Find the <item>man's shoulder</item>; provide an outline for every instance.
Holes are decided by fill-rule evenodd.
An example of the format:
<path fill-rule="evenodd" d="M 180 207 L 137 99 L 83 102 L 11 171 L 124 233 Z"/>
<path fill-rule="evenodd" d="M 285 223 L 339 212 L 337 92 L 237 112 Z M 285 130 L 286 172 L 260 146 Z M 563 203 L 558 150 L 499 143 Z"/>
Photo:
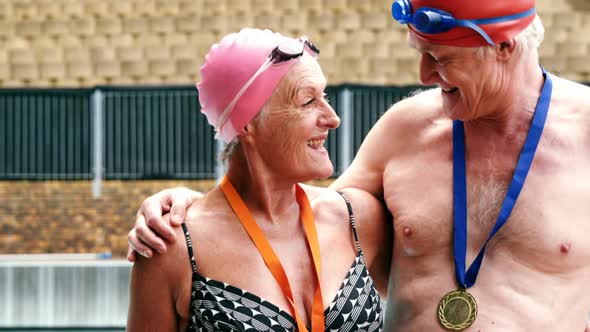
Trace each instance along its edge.
<path fill-rule="evenodd" d="M 590 134 L 590 87 L 585 85 L 581 84 L 562 78 L 556 77 L 554 80 L 554 86 L 551 104 L 552 108 L 556 110 L 560 116 L 560 118 L 564 120 L 569 124 L 574 124 L 574 126 L 580 128 Z M 570 130 L 574 127 L 570 127 Z"/>
<path fill-rule="evenodd" d="M 393 105 L 377 122 L 374 127 L 374 135 L 380 143 L 386 136 L 389 143 L 396 143 L 391 141 L 393 139 L 404 147 L 412 147 L 414 143 L 421 141 L 413 139 L 425 133 L 429 133 L 433 129 L 438 130 L 441 120 L 446 123 L 448 118 L 444 113 L 442 109 L 442 96 L 439 88 L 419 91 Z M 388 144 L 390 148 L 395 150 L 396 144 Z"/>
<path fill-rule="evenodd" d="M 583 137 L 581 143 L 586 147 L 590 146 L 590 87 L 585 85 L 581 84 L 559 77 L 555 77 L 553 93 L 551 102 L 551 106 L 556 112 L 556 116 L 561 120 L 556 123 L 561 124 L 562 133 L 567 133 L 570 135 L 575 132 L 578 137 Z"/>
<path fill-rule="evenodd" d="M 427 110 L 431 110 L 434 108 L 440 108 L 442 104 L 442 100 L 440 88 L 429 88 L 426 87 L 416 90 L 411 93 L 405 98 L 400 101 L 394 105 L 397 108 L 403 109 L 407 107 L 423 109 Z"/>
<path fill-rule="evenodd" d="M 380 120 L 385 125 L 398 125 L 404 127 L 414 124 L 415 125 L 422 125 L 441 116 L 442 108 L 442 100 L 439 88 L 434 89 L 424 89 L 416 91 L 406 98 L 396 103 L 389 108 Z"/>
<path fill-rule="evenodd" d="M 555 102 L 566 105 L 570 108 L 574 108 L 578 110 L 590 112 L 590 87 L 561 77 L 554 77 L 553 82 L 554 80 L 553 95 L 552 102 Z"/>

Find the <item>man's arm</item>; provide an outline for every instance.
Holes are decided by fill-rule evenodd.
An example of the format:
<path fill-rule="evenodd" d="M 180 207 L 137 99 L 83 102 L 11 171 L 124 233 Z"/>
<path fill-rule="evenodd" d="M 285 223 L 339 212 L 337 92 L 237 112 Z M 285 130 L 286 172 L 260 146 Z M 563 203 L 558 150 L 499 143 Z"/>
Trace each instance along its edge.
<path fill-rule="evenodd" d="M 412 104 L 406 100 L 394 105 L 381 117 L 369 132 L 361 145 L 355 158 L 351 165 L 330 187 L 333 189 L 342 191 L 351 196 L 351 201 L 354 200 L 353 207 L 359 219 L 358 226 L 360 241 L 364 251 L 375 253 L 375 261 L 368 267 L 381 294 L 387 294 L 387 286 L 391 264 L 393 245 L 393 213 L 387 209 L 383 183 L 387 166 L 390 161 L 398 157 L 403 150 L 407 135 L 412 135 L 412 129 L 408 128 L 407 124 L 412 122 L 412 113 L 406 111 L 412 108 Z"/>
<path fill-rule="evenodd" d="M 179 226 L 185 218 L 188 207 L 195 201 L 202 197 L 202 193 L 179 187 L 164 190 L 145 199 L 137 212 L 135 225 L 128 235 L 129 250 L 128 251 L 127 259 L 132 262 L 136 260 L 136 252 L 147 258 L 152 257 L 154 249 L 161 254 L 166 252 L 167 248 L 166 242 L 173 243 L 176 241 L 176 233 L 173 228 Z M 162 216 L 169 212 L 171 215 L 170 221 L 165 221 Z"/>
<path fill-rule="evenodd" d="M 357 231 L 361 247 L 364 253 L 369 271 L 377 289 L 384 299 L 387 295 L 387 291 L 391 261 L 392 249 L 392 242 L 393 234 L 391 217 L 383 204 L 368 192 L 358 189 L 348 188 L 343 191 L 350 200 L 356 222 Z"/>
<path fill-rule="evenodd" d="M 427 90 L 398 102 L 388 109 L 369 131 L 349 168 L 331 185 L 331 189 L 356 188 L 368 192 L 380 199 L 387 195 L 384 191 L 384 181 L 389 178 L 384 172 L 392 172 L 391 162 L 401 159 L 406 154 L 414 149 L 422 134 L 424 127 L 436 117 L 440 94 L 437 90 Z M 400 173 L 408 170 L 393 170 Z"/>
<path fill-rule="evenodd" d="M 386 165 L 393 155 L 400 144 L 401 130 L 399 123 L 399 111 L 395 110 L 400 107 L 396 104 L 385 113 L 376 123 L 366 136 L 349 168 L 334 182 L 329 186 L 333 189 L 338 190 L 345 188 L 356 188 L 367 192 L 378 198 L 383 197 L 383 177 Z"/>
<path fill-rule="evenodd" d="M 369 132 L 360 147 L 352 164 L 330 187 L 336 190 L 341 190 L 349 196 L 355 213 L 360 242 L 368 262 L 370 272 L 380 293 L 385 297 L 387 292 L 393 245 L 393 224 L 392 217 L 383 200 L 383 181 L 385 169 L 389 160 L 394 157 L 401 142 L 399 138 L 403 132 L 399 127 L 399 113 L 396 109 L 400 107 L 396 104 L 381 117 Z"/>

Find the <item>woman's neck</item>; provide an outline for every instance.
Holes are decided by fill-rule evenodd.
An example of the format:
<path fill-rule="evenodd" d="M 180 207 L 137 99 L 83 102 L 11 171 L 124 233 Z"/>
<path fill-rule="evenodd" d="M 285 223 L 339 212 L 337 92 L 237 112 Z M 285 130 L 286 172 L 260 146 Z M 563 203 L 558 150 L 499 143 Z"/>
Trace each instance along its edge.
<path fill-rule="evenodd" d="M 286 179 L 274 173 L 254 156 L 248 159 L 240 148 L 229 160 L 228 167 L 227 176 L 238 193 L 253 214 L 259 215 L 270 222 L 275 223 L 285 219 L 281 216 L 292 216 L 299 208 L 296 198 L 295 189 L 295 182 Z"/>

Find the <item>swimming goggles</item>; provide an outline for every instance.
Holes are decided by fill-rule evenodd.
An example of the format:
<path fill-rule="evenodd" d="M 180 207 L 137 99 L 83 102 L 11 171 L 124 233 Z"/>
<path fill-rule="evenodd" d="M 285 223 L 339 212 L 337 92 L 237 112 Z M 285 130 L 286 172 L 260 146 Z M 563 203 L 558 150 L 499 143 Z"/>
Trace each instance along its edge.
<path fill-rule="evenodd" d="M 488 35 L 479 25 L 491 24 L 515 20 L 535 14 L 535 8 L 516 14 L 484 19 L 462 20 L 454 18 L 452 14 L 436 8 L 428 7 L 422 7 L 414 13 L 413 12 L 410 0 L 398 0 L 392 3 L 392 15 L 395 20 L 402 24 L 411 24 L 420 32 L 430 34 L 436 34 L 446 32 L 456 27 L 464 27 L 472 29 L 482 36 L 488 44 L 494 46 L 495 44 Z"/>

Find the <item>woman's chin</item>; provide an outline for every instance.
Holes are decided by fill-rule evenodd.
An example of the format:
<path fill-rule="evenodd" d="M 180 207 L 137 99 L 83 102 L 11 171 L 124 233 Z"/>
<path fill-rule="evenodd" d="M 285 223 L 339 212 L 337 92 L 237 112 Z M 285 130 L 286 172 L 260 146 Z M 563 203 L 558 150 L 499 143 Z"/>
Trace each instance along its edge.
<path fill-rule="evenodd" d="M 328 164 L 330 165 L 317 165 L 313 168 L 311 167 L 308 169 L 312 172 L 310 172 L 302 176 L 301 177 L 298 181 L 299 182 L 304 182 L 316 180 L 321 180 L 329 178 L 333 173 L 333 168 L 331 163 Z"/>
<path fill-rule="evenodd" d="M 317 179 L 324 179 L 328 178 L 333 175 L 334 170 L 332 165 L 331 162 L 327 165 L 322 166 L 324 167 L 318 168 Z"/>

